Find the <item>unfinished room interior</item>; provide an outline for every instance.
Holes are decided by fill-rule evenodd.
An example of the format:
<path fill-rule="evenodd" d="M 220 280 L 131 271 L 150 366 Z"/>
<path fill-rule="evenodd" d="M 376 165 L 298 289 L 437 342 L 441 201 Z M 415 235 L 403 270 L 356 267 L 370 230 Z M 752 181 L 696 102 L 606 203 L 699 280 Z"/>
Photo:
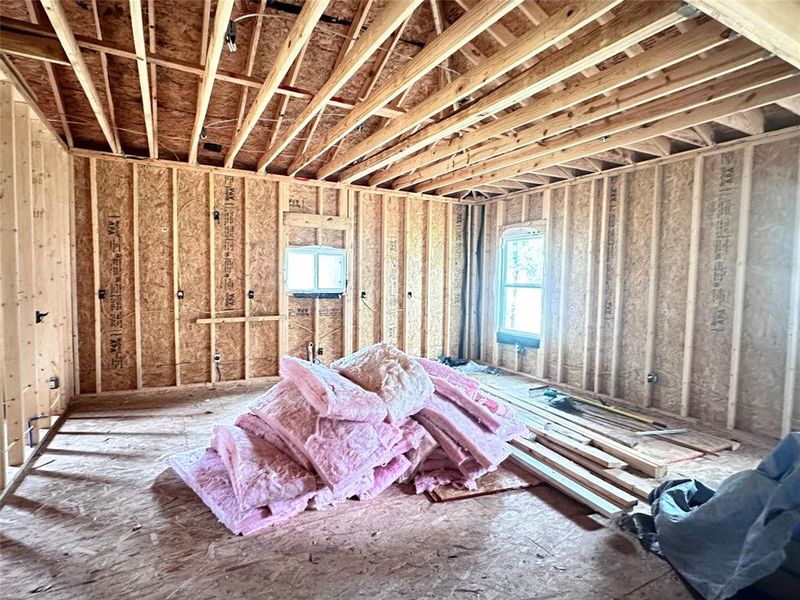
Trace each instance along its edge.
<path fill-rule="evenodd" d="M 0 597 L 4 599 L 589 599 L 800 599 L 800 0 L 0 0 Z"/>

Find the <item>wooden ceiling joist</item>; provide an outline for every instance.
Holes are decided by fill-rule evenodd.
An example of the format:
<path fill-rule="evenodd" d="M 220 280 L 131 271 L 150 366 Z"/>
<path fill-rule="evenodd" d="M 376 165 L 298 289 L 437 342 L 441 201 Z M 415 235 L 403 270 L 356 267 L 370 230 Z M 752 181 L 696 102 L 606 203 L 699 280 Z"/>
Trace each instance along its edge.
<path fill-rule="evenodd" d="M 787 98 L 777 102 L 779 106 L 799 116 L 800 116 L 800 97 L 794 97 L 792 98 Z"/>
<path fill-rule="evenodd" d="M 582 104 L 565 106 L 562 98 L 573 98 L 583 93 L 573 94 L 571 88 L 561 94 L 549 97 L 537 103 L 539 115 L 546 114 L 549 119 L 539 119 L 529 127 L 518 132 L 509 129 L 507 135 L 474 147 L 440 162 L 420 168 L 395 182 L 394 188 L 407 187 L 438 176 L 447 172 L 494 158 L 521 147 L 536 143 L 542 139 L 663 97 L 669 94 L 679 92 L 763 60 L 769 54 L 745 40 L 737 40 L 713 53 L 698 63 L 681 63 L 667 70 L 655 80 L 643 78 L 608 97 L 598 96 Z M 653 48 L 627 62 L 647 61 L 648 57 L 664 54 L 666 58 L 673 56 L 668 49 Z M 606 73 L 611 81 L 616 81 L 618 75 L 625 77 L 628 70 L 620 67 L 626 63 L 621 63 L 596 76 L 602 81 Z M 405 164 L 397 166 L 397 170 L 411 166 L 417 167 L 413 158 Z M 705 45 L 711 45 L 710 39 L 706 44 L 688 46 L 696 52 Z M 465 143 L 471 143 L 474 136 L 468 134 L 463 137 Z M 445 146 L 438 154 L 452 154 Z M 620 68 L 620 74 L 614 72 L 615 68 Z M 556 113 L 556 107 L 563 112 Z M 429 159 L 424 155 L 421 160 Z"/>
<path fill-rule="evenodd" d="M 686 0 L 690 4 L 714 19 L 722 23 L 796 67 L 800 68 L 800 5 L 799 0 Z"/>
<path fill-rule="evenodd" d="M 235 0 L 218 0 L 209 44 L 206 57 L 204 72 L 200 85 L 190 143 L 189 164 L 196 164 L 201 132 L 204 124 L 215 80 L 215 75 L 220 60 L 226 32 Z"/>
<path fill-rule="evenodd" d="M 469 155 L 459 154 L 478 144 L 497 138 L 493 145 L 474 148 L 484 159 L 514 148 L 505 145 L 516 143 L 515 129 L 567 109 L 579 103 L 624 85 L 705 51 L 725 42 L 725 29 L 715 23 L 709 23 L 679 37 L 659 42 L 643 53 L 626 61 L 616 64 L 587 80 L 573 83 L 560 93 L 540 96 L 531 107 L 513 112 L 494 123 L 482 126 L 474 132 L 465 134 L 437 147 L 428 149 L 408 159 L 400 161 L 376 175 L 374 181 L 386 181 L 400 177 L 392 186 L 396 189 L 408 187 L 447 171 Z M 605 107 L 605 115 L 616 102 L 630 100 L 639 94 L 638 103 L 695 85 L 766 58 L 767 52 L 744 40 L 732 41 L 699 64 L 679 65 L 648 83 L 642 82 L 630 87 L 625 94 L 610 94 L 607 100 L 599 99 L 591 105 L 596 109 Z M 439 162 L 458 153 L 454 162 Z"/>
<path fill-rule="evenodd" d="M 393 162 L 391 166 L 375 174 L 370 180 L 370 185 L 378 185 L 473 144 L 510 132 L 514 129 L 583 100 L 610 90 L 663 67 L 725 42 L 725 28 L 714 24 L 698 33 L 691 33 L 679 43 L 645 53 L 610 68 L 557 93 L 552 93 L 524 108 L 509 114 L 493 123 L 479 127 L 475 132 L 466 134 L 440 147 L 428 149 L 406 161 L 397 161 L 402 157 L 478 121 L 484 114 L 506 107 L 516 98 L 542 92 L 551 82 L 562 80 L 574 74 L 584 65 L 599 62 L 615 54 L 635 40 L 652 35 L 653 30 L 666 28 L 682 17 L 669 8 L 678 8 L 678 3 L 642 4 L 594 32 L 545 59 L 501 88 L 493 91 L 455 115 L 426 128 L 402 142 L 357 165 L 359 169 Z M 404 180 L 402 186 L 410 184 Z"/>
<path fill-rule="evenodd" d="M 694 88 L 641 105 L 636 108 L 596 121 L 579 129 L 559 128 L 567 132 L 544 140 L 540 129 L 515 150 L 487 160 L 455 170 L 441 177 L 417 186 L 416 190 L 441 188 L 443 183 L 450 184 L 526 162 L 534 157 L 551 153 L 555 147 L 560 149 L 578 145 L 588 139 L 599 138 L 606 139 L 619 132 L 707 104 L 716 100 L 736 95 L 771 82 L 789 77 L 795 72 L 793 68 L 779 59 L 774 58 L 743 70 L 734 75 L 720 80 L 701 88 Z"/>
<path fill-rule="evenodd" d="M 754 109 L 726 116 L 715 121 L 728 127 L 749 135 L 756 135 L 765 132 L 765 116 L 763 111 L 759 107 Z"/>
<path fill-rule="evenodd" d="M 523 63 L 527 58 L 534 57 L 555 42 L 575 32 L 620 2 L 616 0 L 592 0 L 566 5 L 540 26 L 530 31 L 454 81 L 450 85 L 420 102 L 403 117 L 395 120 L 320 169 L 317 177 L 321 178 L 332 174 L 373 151 L 420 124 L 427 118 L 439 111 L 453 100 L 463 98 L 476 91 L 502 73 L 506 73 Z M 387 164 L 403 151 L 402 156 L 417 150 L 425 144 L 416 143 L 411 148 L 405 143 L 393 147 L 344 171 L 338 179 L 344 182 L 351 182 Z M 517 90 L 516 79 L 493 92 L 489 95 L 498 94 L 504 97 L 504 104 L 486 112 L 492 113 L 512 105 L 518 98 L 505 89 Z M 451 117 L 457 119 L 466 112 L 473 113 L 472 106 Z M 470 125 L 484 118 L 484 114 L 463 125 Z M 427 128 L 411 137 L 423 135 Z M 519 93 L 520 98 L 527 94 Z"/>
<path fill-rule="evenodd" d="M 151 158 L 157 158 L 157 146 L 155 140 L 153 120 L 153 110 L 148 69 L 146 57 L 147 49 L 145 42 L 141 0 L 129 0 L 131 24 L 140 88 L 145 126 L 149 152 Z"/>
<path fill-rule="evenodd" d="M 225 167 L 231 167 L 236 156 L 249 136 L 289 70 L 310 37 L 316 25 L 328 4 L 330 0 L 308 0 L 297 17 L 290 31 L 275 57 L 272 68 L 261 86 L 247 115 L 233 140 L 225 159 Z"/>
<path fill-rule="evenodd" d="M 289 169 L 289 174 L 294 174 L 315 159 L 340 140 L 377 111 L 414 84 L 433 68 L 455 52 L 464 43 L 472 39 L 487 27 L 515 8 L 523 0 L 505 0 L 500 3 L 494 0 L 483 0 L 479 5 L 467 12 L 440 35 L 427 44 L 390 79 L 361 102 L 343 119 L 324 136 L 322 140 L 293 162 Z"/>
<path fill-rule="evenodd" d="M 62 5 L 58 0 L 41 0 L 43 6 L 54 30 L 66 54 L 76 76 L 86 96 L 106 140 L 113 153 L 119 153 L 120 149 L 116 142 L 113 130 L 108 119 L 96 88 L 91 74 L 79 47 L 68 21 Z"/>
<path fill-rule="evenodd" d="M 343 55 L 326 82 L 288 129 L 278 140 L 259 160 L 257 170 L 261 171 L 285 149 L 295 138 L 325 107 L 327 103 L 373 55 L 384 41 L 406 20 L 423 0 L 406 0 L 402 2 L 391 2 L 384 7 L 364 33 L 359 37 L 350 50 Z M 230 165 L 226 158 L 226 167 Z"/>
<path fill-rule="evenodd" d="M 256 17 L 250 42 L 246 71 L 246 76 L 252 76 L 255 60 L 258 54 L 258 49 L 261 31 L 264 18 L 260 16 Z M 235 132 L 238 132 L 244 119 L 249 89 L 246 87 L 241 90 L 239 106 L 237 114 L 237 120 Z M 260 0 L 258 11 L 258 15 L 263 15 L 265 11 L 267 0 Z"/>
<path fill-rule="evenodd" d="M 479 185 L 483 185 L 523 173 L 534 172 L 539 169 L 616 148 L 677 130 L 703 123 L 745 110 L 760 107 L 800 93 L 800 76 L 795 74 L 787 78 L 753 89 L 746 94 L 739 94 L 685 111 L 660 120 L 651 122 L 605 137 L 590 137 L 589 141 L 573 146 L 562 148 L 554 144 L 544 155 L 538 155 L 527 161 L 506 167 L 472 178 L 438 188 L 437 193 L 444 195 L 450 194 Z M 783 67 L 788 66 L 781 61 Z"/>

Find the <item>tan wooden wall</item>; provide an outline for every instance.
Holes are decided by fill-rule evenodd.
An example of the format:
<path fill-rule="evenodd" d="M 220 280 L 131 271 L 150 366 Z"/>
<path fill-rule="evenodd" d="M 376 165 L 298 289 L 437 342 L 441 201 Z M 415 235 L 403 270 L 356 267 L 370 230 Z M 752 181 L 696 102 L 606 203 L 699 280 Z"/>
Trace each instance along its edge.
<path fill-rule="evenodd" d="M 491 363 L 641 405 L 697 418 L 708 423 L 776 436 L 800 427 L 800 383 L 798 379 L 798 320 L 800 316 L 800 190 L 798 184 L 800 133 L 796 131 L 718 148 L 552 186 L 529 194 L 515 195 L 486 205 L 482 314 L 472 305 L 471 355 Z M 545 332 L 542 347 L 517 354 L 514 346 L 494 344 L 496 246 L 503 225 L 540 220 L 547 231 L 547 254 Z M 480 318 L 483 331 L 478 343 L 475 324 Z M 658 383 L 645 382 L 650 372 L 657 374 Z"/>
<path fill-rule="evenodd" d="M 281 353 L 305 357 L 309 341 L 323 350 L 322 361 L 326 364 L 353 350 L 384 339 L 412 353 L 433 356 L 456 352 L 459 341 L 465 207 L 417 195 L 383 193 L 227 170 L 77 155 L 74 159 L 78 335 L 81 393 L 94 393 L 276 376 Z M 349 289 L 342 299 L 299 299 L 283 294 L 282 247 L 318 243 L 348 249 Z"/>
<path fill-rule="evenodd" d="M 71 237 L 69 155 L 8 81 L 0 81 L 0 382 L 0 395 L 4 408 L 0 413 L 0 490 L 5 486 L 6 466 L 20 466 L 26 457 L 25 446 L 31 438 L 36 444 L 40 428 L 50 425 L 49 420 L 31 420 L 32 431 L 28 432 L 28 421 L 33 417 L 58 415 L 65 409 L 72 394 L 73 372 L 72 350 Z M 52 377 L 58 378 L 60 387 L 51 390 L 49 383 Z M 36 311 L 48 314 L 37 324 Z"/>

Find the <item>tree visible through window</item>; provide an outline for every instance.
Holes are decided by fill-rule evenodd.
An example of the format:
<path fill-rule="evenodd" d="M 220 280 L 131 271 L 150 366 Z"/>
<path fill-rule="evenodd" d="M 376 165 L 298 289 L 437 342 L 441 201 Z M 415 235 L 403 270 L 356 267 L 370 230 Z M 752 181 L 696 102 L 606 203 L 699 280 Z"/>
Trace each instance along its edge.
<path fill-rule="evenodd" d="M 519 228 L 506 231 L 502 238 L 500 252 L 499 295 L 499 312 L 497 338 L 499 342 L 538 346 L 541 333 L 545 258 L 545 242 L 543 233 L 537 230 L 528 228 Z"/>

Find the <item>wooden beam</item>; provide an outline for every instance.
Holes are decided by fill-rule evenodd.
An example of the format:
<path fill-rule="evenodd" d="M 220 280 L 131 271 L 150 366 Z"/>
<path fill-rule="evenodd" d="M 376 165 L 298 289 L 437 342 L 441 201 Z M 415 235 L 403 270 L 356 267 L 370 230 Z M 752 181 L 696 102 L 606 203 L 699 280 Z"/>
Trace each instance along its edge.
<path fill-rule="evenodd" d="M 594 393 L 599 393 L 602 381 L 601 376 L 603 354 L 601 350 L 604 328 L 604 315 L 607 277 L 608 243 L 608 229 L 610 214 L 611 177 L 603 177 L 602 203 L 600 229 L 598 268 L 598 289 L 596 298 L 595 327 L 595 336 L 594 341 L 595 347 L 593 389 Z"/>
<path fill-rule="evenodd" d="M 271 146 L 277 138 L 281 128 L 291 96 L 282 94 L 277 103 L 274 120 L 274 124 L 272 129 L 267 147 Z M 284 79 L 285 84 L 289 86 L 294 85 L 299 74 L 308 45 L 308 41 L 301 49 Z M 237 126 L 237 133 L 241 127 L 241 120 Z M 309 100 L 313 97 L 309 94 Z M 279 86 L 278 93 L 281 91 Z"/>
<path fill-rule="evenodd" d="M 102 393 L 102 311 L 99 296 L 100 284 L 100 253 L 98 200 L 96 168 L 97 159 L 89 158 L 90 170 L 90 191 L 92 234 L 93 288 L 93 296 L 94 354 L 95 378 L 95 393 Z"/>
<path fill-rule="evenodd" d="M 614 263 L 614 298 L 611 357 L 611 368 L 609 390 L 610 396 L 617 397 L 622 330 L 622 307 L 624 288 L 626 240 L 628 181 L 628 173 L 623 173 L 618 176 L 617 203 L 616 246 L 616 255 Z"/>
<path fill-rule="evenodd" d="M 800 3 L 796 0 L 781 1 L 703 0 L 687 0 L 690 4 L 714 19 L 724 24 L 798 68 L 800 68 L 800 36 L 798 36 L 798 23 L 800 23 Z"/>
<path fill-rule="evenodd" d="M 214 22 L 205 62 L 204 73 L 201 81 L 190 142 L 190 147 L 188 160 L 189 164 L 196 164 L 201 132 L 204 124 L 215 80 L 215 76 L 220 61 L 225 35 L 233 8 L 234 0 L 218 0 L 215 13 Z"/>
<path fill-rule="evenodd" d="M 304 227 L 320 229 L 341 230 L 349 230 L 352 224 L 350 218 L 346 217 L 326 215 L 310 213 L 283 212 L 283 225 L 289 227 Z"/>
<path fill-rule="evenodd" d="M 279 181 L 278 186 L 277 219 L 277 234 L 276 238 L 278 262 L 277 277 L 277 283 L 279 315 L 285 318 L 279 323 L 279 357 L 288 352 L 288 297 L 285 290 L 286 274 L 286 230 L 283 224 L 283 215 L 288 209 L 288 184 L 284 181 Z"/>
<path fill-rule="evenodd" d="M 739 377 L 744 319 L 745 292 L 749 241 L 749 224 L 751 200 L 754 148 L 751 144 L 744 148 L 739 207 L 739 219 L 737 233 L 737 245 L 732 314 L 732 336 L 731 341 L 727 415 L 726 424 L 728 429 L 735 429 L 739 394 Z M 702 172 L 695 175 L 702 180 Z"/>
<path fill-rule="evenodd" d="M 173 296 L 173 324 L 175 377 L 176 387 L 181 385 L 180 319 L 180 308 L 178 294 L 180 287 L 179 260 L 180 254 L 179 207 L 178 180 L 178 170 L 174 167 L 170 169 L 171 175 L 171 197 L 172 219 L 171 223 L 172 233 L 172 266 Z"/>
<path fill-rule="evenodd" d="M 158 135 L 158 113 L 157 90 L 157 69 L 156 65 L 149 65 L 150 74 L 149 78 L 150 86 L 150 104 L 152 111 L 153 149 L 152 158 L 158 158 L 159 154 Z M 155 53 L 156 49 L 155 0 L 148 0 L 148 48 L 151 53 Z"/>
<path fill-rule="evenodd" d="M 592 328 L 591 324 L 592 302 L 594 295 L 594 288 L 595 276 L 594 272 L 597 230 L 596 225 L 597 220 L 596 213 L 597 208 L 598 188 L 602 181 L 596 178 L 591 181 L 589 208 L 589 227 L 586 251 L 586 272 L 585 285 L 583 349 L 582 384 L 583 389 L 589 389 L 589 373 L 590 355 L 592 348 Z M 599 347 L 594 349 L 599 352 Z"/>
<path fill-rule="evenodd" d="M 795 96 L 797 97 L 788 98 L 778 101 L 777 104 L 781 107 L 795 114 L 796 115 L 800 116 L 800 96 Z"/>
<path fill-rule="evenodd" d="M 242 125 L 232 141 L 231 146 L 225 159 L 225 167 L 231 168 L 235 158 L 249 136 L 295 60 L 311 36 L 318 21 L 328 4 L 330 0 L 308 0 L 305 4 L 276 55 L 273 62 L 273 67 L 260 88 Z"/>
<path fill-rule="evenodd" d="M 492 55 L 488 60 L 473 68 L 447 86 L 423 100 L 401 118 L 396 119 L 321 168 L 318 174 L 320 178 L 330 175 L 418 125 L 444 108 L 454 100 L 467 96 L 498 76 L 522 64 L 525 60 L 538 54 L 555 42 L 576 31 L 619 2 L 615 0 L 588 0 L 583 2 L 567 4 L 545 23 L 522 36 L 515 42 Z M 390 163 L 397 157 L 405 156 L 440 138 L 425 132 L 434 128 L 438 132 L 440 125 L 436 124 L 412 136 L 410 141 L 404 142 L 363 161 L 343 172 L 339 181 L 351 182 Z M 454 118 L 458 125 L 451 124 L 451 133 L 485 118 L 484 110 L 491 113 L 511 105 L 520 97 L 528 97 L 530 93 L 527 85 L 514 81 L 487 95 L 492 98 L 499 95 L 503 102 L 495 101 L 490 109 L 484 109 L 486 97 L 446 121 L 450 124 Z M 523 83 L 529 83 L 529 78 L 522 78 Z M 472 115 L 466 123 L 465 114 Z"/>
<path fill-rule="evenodd" d="M 500 4 L 493 0 L 483 0 L 480 5 L 466 13 L 443 33 L 428 44 L 387 82 L 354 108 L 351 112 L 326 134 L 321 141 L 293 162 L 289 172 L 296 172 L 311 162 L 374 113 L 423 77 L 427 72 L 453 53 L 464 43 L 472 39 L 487 27 L 515 8 L 523 0 L 507 0 Z"/>
<path fill-rule="evenodd" d="M 260 0 L 256 18 L 250 42 L 246 71 L 246 76 L 252 76 L 253 69 L 255 60 L 258 54 L 258 48 L 263 21 L 266 16 L 265 11 L 267 0 Z M 247 106 L 248 88 L 246 87 L 241 90 L 239 106 L 237 114 L 237 120 L 235 132 L 240 130 Z M 285 104 L 282 109 L 277 112 L 281 116 L 285 110 Z M 285 96 L 281 99 L 288 101 Z M 294 82 L 293 78 L 290 86 Z"/>
<path fill-rule="evenodd" d="M 570 85 L 560 93 L 543 96 L 526 109 L 518 110 L 495 122 L 484 126 L 435 148 L 429 149 L 386 170 L 385 176 L 391 179 L 398 175 L 415 170 L 411 175 L 399 179 L 394 185 L 396 189 L 407 187 L 464 165 L 464 157 L 490 158 L 515 147 L 511 145 L 520 135 L 514 129 L 550 116 L 547 124 L 555 120 L 568 128 L 592 121 L 598 111 L 604 116 L 615 113 L 615 103 L 619 103 L 621 110 L 679 91 L 766 58 L 766 53 L 745 41 L 735 41 L 727 44 L 699 65 L 690 62 L 678 65 L 655 80 L 634 81 L 657 68 L 663 69 L 694 56 L 703 51 L 725 43 L 724 30 L 715 24 L 709 23 L 677 38 L 670 38 L 670 45 L 660 41 L 643 54 L 612 66 L 589 79 Z M 631 83 L 625 91 L 618 91 L 609 98 L 592 98 Z M 461 152 L 466 153 L 449 161 L 421 168 Z M 552 116 L 569 108 L 578 113 L 574 119 L 568 114 Z M 490 143 L 466 152 L 471 147 L 484 142 Z M 543 122 L 535 125 L 543 133 Z"/>
<path fill-rule="evenodd" d="M 141 283 L 139 225 L 139 189 L 138 164 L 132 163 L 132 226 L 133 248 L 134 294 L 134 319 L 135 353 L 136 385 L 137 389 L 142 389 L 143 385 L 142 360 L 141 304 Z"/>
<path fill-rule="evenodd" d="M 323 111 L 327 103 L 371 57 L 384 41 L 406 20 L 423 0 L 406 0 L 402 2 L 392 2 L 385 6 L 370 25 L 364 34 L 359 37 L 350 50 L 343 55 L 326 82 L 302 112 L 293 121 L 289 128 L 267 151 L 259 160 L 257 170 L 262 171 L 286 148 L 312 119 Z M 226 158 L 226 166 L 232 166 Z M 289 175 L 294 174 L 290 169 Z"/>
<path fill-rule="evenodd" d="M 786 437 L 792 429 L 793 419 L 800 415 L 793 415 L 793 407 L 796 400 L 795 393 L 795 388 L 798 375 L 798 355 L 800 344 L 800 169 L 798 169 L 797 188 L 795 192 L 795 208 L 794 245 L 791 266 L 791 282 L 787 330 L 786 353 L 783 400 L 781 412 L 781 437 Z"/>
<path fill-rule="evenodd" d="M 571 263 L 569 256 L 570 240 L 570 235 L 572 224 L 572 215 L 571 196 L 572 186 L 565 186 L 564 191 L 564 209 L 562 221 L 562 231 L 559 284 L 558 324 L 557 335 L 557 363 L 555 379 L 559 382 L 564 381 L 564 366 L 566 327 L 566 309 L 567 295 L 566 291 L 569 279 L 569 267 Z"/>
<path fill-rule="evenodd" d="M 115 141 L 118 148 L 122 149 L 117 126 L 115 112 L 108 71 L 108 60 L 105 52 L 100 52 L 99 54 L 103 76 L 107 107 L 108 107 L 110 124 L 114 133 Z M 103 40 L 102 28 L 97 6 L 97 0 L 92 0 L 91 4 L 96 35 L 98 40 Z"/>
<path fill-rule="evenodd" d="M 68 66 L 72 65 L 58 40 L 47 38 L 40 38 L 27 34 L 11 30 L 12 31 L 3 31 L 0 46 L 2 52 L 9 55 L 43 61 L 47 63 Z"/>
<path fill-rule="evenodd" d="M 136 62 L 139 80 L 146 134 L 148 143 L 149 153 L 152 158 L 157 158 L 156 144 L 154 135 L 153 110 L 147 62 L 146 58 L 147 50 L 145 43 L 141 0 L 129 0 L 132 33 L 136 57 Z"/>
<path fill-rule="evenodd" d="M 120 149 L 116 143 L 113 130 L 105 113 L 88 66 L 84 59 L 68 21 L 62 5 L 58 0 L 40 0 L 72 66 L 76 77 L 86 96 L 109 146 L 114 153 L 119 153 Z"/>
<path fill-rule="evenodd" d="M 527 172 L 576 158 L 587 156 L 676 130 L 685 128 L 743 110 L 766 105 L 774 102 L 778 99 L 800 92 L 800 80 L 795 75 L 751 90 L 748 94 L 739 94 L 685 111 L 660 120 L 633 127 L 618 134 L 598 139 L 591 139 L 574 147 L 570 144 L 566 148 L 554 142 L 543 154 L 533 158 L 531 154 L 539 154 L 526 149 L 528 156 L 522 163 L 491 170 L 489 173 L 452 185 L 439 187 L 439 194 L 447 194 Z M 625 115 L 626 120 L 636 114 L 642 118 L 642 113 L 637 110 Z M 650 107 L 644 106 L 645 113 L 652 118 Z"/>
<path fill-rule="evenodd" d="M 279 321 L 285 318 L 281 315 L 268 315 L 266 316 L 251 316 L 229 317 L 221 317 L 199 318 L 194 321 L 198 324 L 208 324 L 212 325 L 221 324 L 244 323 L 255 322 Z"/>

